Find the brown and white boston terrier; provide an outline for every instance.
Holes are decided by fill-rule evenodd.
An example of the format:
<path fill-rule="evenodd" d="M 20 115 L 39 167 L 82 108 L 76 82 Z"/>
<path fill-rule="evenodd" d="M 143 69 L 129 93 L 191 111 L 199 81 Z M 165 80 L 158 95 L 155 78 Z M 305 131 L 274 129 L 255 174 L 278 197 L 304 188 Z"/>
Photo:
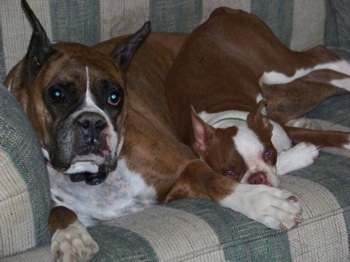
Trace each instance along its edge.
<path fill-rule="evenodd" d="M 51 43 L 44 30 L 25 0 L 23 0 L 24 8 L 33 24 L 33 32 L 26 56 L 13 68 L 6 78 L 5 83 L 23 107 L 33 125 L 48 164 L 51 194 L 54 205 L 49 218 L 49 226 L 53 234 L 51 250 L 55 259 L 61 261 L 87 261 L 99 250 L 98 245 L 91 237 L 86 228 L 102 221 L 108 221 L 159 204 L 186 197 L 209 198 L 219 205 L 239 212 L 273 229 L 291 229 L 301 222 L 301 206 L 296 197 L 290 192 L 266 185 L 244 184 L 218 173 L 196 156 L 190 147 L 181 142 L 172 121 L 164 93 L 165 79 L 179 50 L 187 36 L 182 34 L 150 33 L 150 24 L 146 23 L 138 32 L 128 37 L 116 38 L 93 47 L 75 43 Z M 266 151 L 266 157 L 274 158 Z M 226 17 L 226 13 L 215 15 Z"/>
<path fill-rule="evenodd" d="M 292 118 L 298 117 L 310 110 L 324 99 L 331 95 L 348 92 L 350 88 L 350 65 L 323 46 L 318 46 L 304 52 L 294 52 L 284 46 L 275 36 L 265 23 L 256 16 L 243 11 L 226 8 L 219 8 L 213 12 L 208 20 L 192 32 L 182 47 L 169 73 L 166 84 L 166 94 L 171 113 L 181 139 L 187 144 L 218 173 L 248 184 L 263 184 L 277 187 L 279 182 L 278 176 L 311 165 L 318 154 L 319 148 L 327 146 L 350 149 L 350 132 L 319 131 L 296 127 L 310 126 L 308 122 L 302 119 L 293 121 Z M 293 127 L 284 125 L 288 121 Z"/>

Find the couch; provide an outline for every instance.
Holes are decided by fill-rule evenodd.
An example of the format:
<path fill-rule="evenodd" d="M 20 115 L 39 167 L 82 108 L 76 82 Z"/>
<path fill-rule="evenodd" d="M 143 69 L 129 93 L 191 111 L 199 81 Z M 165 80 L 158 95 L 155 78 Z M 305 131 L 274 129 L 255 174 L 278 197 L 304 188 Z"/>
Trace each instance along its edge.
<path fill-rule="evenodd" d="M 186 199 L 159 206 L 88 229 L 101 248 L 92 261 L 328 261 L 349 261 L 350 204 L 350 151 L 338 149 L 323 149 L 313 166 L 282 176 L 281 187 L 293 192 L 302 200 L 304 221 L 291 231 L 275 231 L 230 210 L 219 207 L 209 200 L 197 199 Z M 295 50 L 303 50 L 322 43 L 350 59 L 350 3 L 346 0 L 315 0 L 311 1 L 293 0 L 284 1 L 274 0 L 225 0 L 220 1 L 198 0 L 143 0 L 114 0 L 58 1 L 27 0 L 53 41 L 74 41 L 92 45 L 115 36 L 134 32 L 147 20 L 152 20 L 153 31 L 189 32 L 207 18 L 213 8 L 224 5 L 254 13 L 267 23 L 284 44 Z M 50 237 L 47 227 L 47 218 L 50 208 L 50 196 L 45 164 L 32 127 L 18 104 L 5 88 L 0 86 L 0 261 L 51 261 L 50 250 Z M 12 1 L 0 1 L 0 78 L 1 82 L 14 64 L 25 54 L 31 33 L 31 28 L 20 6 L 20 0 Z M 306 116 L 310 118 L 331 121 L 350 128 L 350 95 L 329 98 Z"/>

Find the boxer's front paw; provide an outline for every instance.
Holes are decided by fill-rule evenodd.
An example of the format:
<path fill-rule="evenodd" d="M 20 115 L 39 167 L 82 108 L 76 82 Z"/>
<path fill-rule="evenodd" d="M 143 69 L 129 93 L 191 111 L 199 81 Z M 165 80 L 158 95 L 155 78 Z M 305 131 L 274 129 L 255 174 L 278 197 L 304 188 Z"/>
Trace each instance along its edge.
<path fill-rule="evenodd" d="M 56 262 L 57 261 L 65 262 L 80 261 L 88 261 L 97 253 L 99 249 L 98 245 L 92 238 L 83 225 L 77 220 L 66 228 L 57 230 L 52 237 L 51 242 L 51 252 Z"/>
<path fill-rule="evenodd" d="M 277 167 L 277 172 L 280 176 L 290 172 L 306 167 L 314 163 L 315 160 L 318 156 L 319 152 L 319 148 L 313 144 L 301 142 L 293 147 L 286 150 L 282 152 L 278 155 L 276 167 Z"/>
<path fill-rule="evenodd" d="M 297 225 L 302 221 L 302 211 L 300 203 L 297 198 L 288 191 L 264 185 L 240 184 L 236 186 L 235 190 L 232 194 L 221 201 L 221 205 L 232 209 L 241 213 L 254 220 L 259 222 L 272 229 L 282 229 L 287 230 L 291 229 Z"/>

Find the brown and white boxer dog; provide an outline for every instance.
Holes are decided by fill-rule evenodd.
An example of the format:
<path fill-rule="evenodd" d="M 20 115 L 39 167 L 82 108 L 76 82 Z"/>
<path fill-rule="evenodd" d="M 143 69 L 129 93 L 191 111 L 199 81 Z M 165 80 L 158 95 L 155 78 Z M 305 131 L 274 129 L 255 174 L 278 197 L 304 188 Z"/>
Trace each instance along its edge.
<path fill-rule="evenodd" d="M 182 141 L 191 146 L 196 153 L 212 167 L 214 171 L 235 179 L 242 183 L 278 186 L 279 181 L 278 176 L 311 165 L 318 154 L 319 148 L 328 146 L 350 149 L 350 132 L 319 131 L 283 125 L 287 123 L 301 127 L 310 125 L 305 119 L 291 120 L 305 113 L 329 96 L 350 91 L 350 65 L 322 46 L 318 46 L 305 52 L 294 52 L 282 45 L 265 23 L 256 16 L 242 11 L 225 8 L 219 8 L 213 12 L 208 20 L 191 33 L 182 47 L 169 73 L 166 83 L 166 94 L 172 116 Z M 264 107 L 267 99 L 267 108 Z"/>
<path fill-rule="evenodd" d="M 217 173 L 194 153 L 191 148 L 180 141 L 172 121 L 164 93 L 165 78 L 179 50 L 187 36 L 180 34 L 149 33 L 150 26 L 147 22 L 138 32 L 128 37 L 117 38 L 93 47 L 89 47 L 75 43 L 51 43 L 44 30 L 27 3 L 23 0 L 24 9 L 33 23 L 33 32 L 27 54 L 11 71 L 4 82 L 23 107 L 33 125 L 47 161 L 52 198 L 54 205 L 49 218 L 49 226 L 53 234 L 51 248 L 54 259 L 61 261 L 87 261 L 100 249 L 85 227 L 139 211 L 151 206 L 186 197 L 209 198 L 219 205 L 239 212 L 273 229 L 292 229 L 302 220 L 300 203 L 292 193 L 265 185 L 242 184 L 235 180 Z"/>

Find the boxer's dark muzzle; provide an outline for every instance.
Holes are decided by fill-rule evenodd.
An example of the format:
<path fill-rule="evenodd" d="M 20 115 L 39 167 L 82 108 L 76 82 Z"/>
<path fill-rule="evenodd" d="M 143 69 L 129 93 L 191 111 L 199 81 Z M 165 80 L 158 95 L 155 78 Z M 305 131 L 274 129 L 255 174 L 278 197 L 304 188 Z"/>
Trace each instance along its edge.
<path fill-rule="evenodd" d="M 73 149 L 76 155 L 86 155 L 90 154 L 99 155 L 103 157 L 109 152 L 109 148 L 106 137 L 107 133 L 103 130 L 107 130 L 107 126 L 106 121 L 104 117 L 97 113 L 87 112 L 80 114 L 74 122 L 73 128 L 74 132 L 74 141 Z"/>
<path fill-rule="evenodd" d="M 82 112 L 74 118 L 67 118 L 57 124 L 54 134 L 57 134 L 48 156 L 50 160 L 48 164 L 61 173 L 68 175 L 72 182 L 84 182 L 89 185 L 98 185 L 105 181 L 109 173 L 116 169 L 117 161 L 117 157 L 114 148 L 117 148 L 117 135 L 113 133 L 113 127 L 109 126 L 105 117 L 98 113 L 92 112 Z"/>
<path fill-rule="evenodd" d="M 103 116 L 97 113 L 85 112 L 78 117 L 75 121 L 76 136 L 81 137 L 81 144 L 77 144 L 83 148 L 94 147 L 98 148 L 98 144 L 105 142 L 105 138 L 100 136 L 102 132 L 106 126 L 106 122 Z"/>

